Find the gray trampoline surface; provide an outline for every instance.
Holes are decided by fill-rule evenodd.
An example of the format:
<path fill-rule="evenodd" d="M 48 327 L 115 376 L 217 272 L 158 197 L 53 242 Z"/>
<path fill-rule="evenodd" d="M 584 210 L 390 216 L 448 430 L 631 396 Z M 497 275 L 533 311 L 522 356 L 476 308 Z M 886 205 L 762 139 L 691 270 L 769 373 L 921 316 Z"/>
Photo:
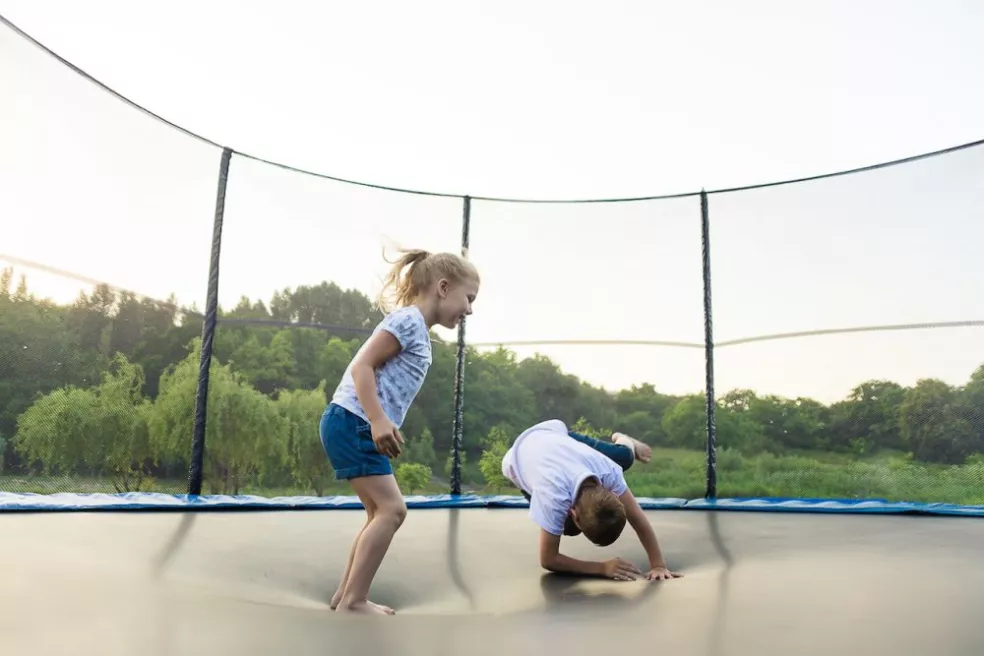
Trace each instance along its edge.
<path fill-rule="evenodd" d="M 981 556 L 984 523 L 981 519 L 852 515 L 674 511 L 648 512 L 669 563 L 686 577 L 669 582 L 620 582 L 548 575 L 537 564 L 537 531 L 523 509 L 464 509 L 460 510 L 411 510 L 376 578 L 371 597 L 398 610 L 395 617 L 336 616 L 327 606 L 364 513 L 358 510 L 200 513 L 45 513 L 0 515 L 4 569 L 0 586 L 0 630 L 5 653 L 130 655 L 215 654 L 519 654 L 651 653 L 716 655 L 807 654 L 984 654 L 984 567 Z M 598 558 L 620 555 L 645 566 L 644 552 L 630 528 L 613 547 L 598 549 L 582 538 L 564 538 L 562 550 L 577 557 Z"/>

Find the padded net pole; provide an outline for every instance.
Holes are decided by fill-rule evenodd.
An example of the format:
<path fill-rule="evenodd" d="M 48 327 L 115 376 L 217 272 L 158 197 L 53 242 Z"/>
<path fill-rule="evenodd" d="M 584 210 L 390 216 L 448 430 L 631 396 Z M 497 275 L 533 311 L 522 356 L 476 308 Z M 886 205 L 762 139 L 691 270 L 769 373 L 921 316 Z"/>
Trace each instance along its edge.
<path fill-rule="evenodd" d="M 205 315 L 203 321 L 201 349 L 195 411 L 191 460 L 188 479 L 188 495 L 201 495 L 205 446 L 207 407 L 207 397 L 209 386 L 209 375 L 217 317 L 219 270 L 222 231 L 229 169 L 232 152 L 229 148 L 224 148 L 221 155 L 214 220 Z"/>
<path fill-rule="evenodd" d="M 461 495 L 461 454 L 463 427 L 463 383 L 465 363 L 465 327 L 466 321 L 464 317 L 459 324 L 457 338 L 456 367 L 454 389 L 454 411 L 452 445 L 451 495 Z M 470 227 L 471 198 L 466 195 L 463 199 L 463 209 L 461 255 L 468 258 Z"/>
<path fill-rule="evenodd" d="M 714 375 L 714 349 L 711 292 L 711 282 L 709 220 L 708 196 L 703 189 L 700 196 L 701 201 L 702 264 L 703 278 L 704 325 L 705 353 L 705 380 L 707 451 L 707 465 L 705 498 L 716 498 L 716 437 Z"/>

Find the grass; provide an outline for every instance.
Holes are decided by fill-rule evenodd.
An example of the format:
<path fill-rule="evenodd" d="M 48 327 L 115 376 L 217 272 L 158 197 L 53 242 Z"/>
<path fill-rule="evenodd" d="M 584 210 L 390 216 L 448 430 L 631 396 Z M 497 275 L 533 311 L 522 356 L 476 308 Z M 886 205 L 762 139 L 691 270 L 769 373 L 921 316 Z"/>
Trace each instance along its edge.
<path fill-rule="evenodd" d="M 779 497 L 865 499 L 876 498 L 890 501 L 941 502 L 961 504 L 984 504 L 984 464 L 947 466 L 913 462 L 898 454 L 884 453 L 866 457 L 832 454 L 794 454 L 780 457 L 767 454 L 747 458 L 733 451 L 721 450 L 718 454 L 718 497 Z M 655 448 L 652 462 L 634 467 L 627 473 L 627 480 L 637 496 L 654 497 L 699 497 L 703 495 L 707 456 L 700 452 Z"/>
<path fill-rule="evenodd" d="M 901 454 L 885 453 L 864 457 L 825 453 L 821 454 L 799 453 L 779 457 L 766 454 L 750 457 L 726 449 L 718 450 L 718 497 L 785 497 L 853 499 L 876 498 L 891 501 L 938 502 L 961 504 L 984 504 L 984 465 L 980 462 L 957 466 L 946 466 L 912 462 Z M 627 480 L 636 495 L 642 497 L 701 498 L 705 489 L 705 454 L 697 451 L 655 448 L 650 464 L 637 463 L 627 474 Z M 95 493 L 115 491 L 109 479 L 75 477 L 0 476 L 0 491 L 50 493 L 57 492 Z M 483 485 L 475 467 L 466 466 L 463 478 L 463 492 L 479 494 L 518 494 L 515 489 L 488 489 Z M 309 496 L 313 490 L 296 487 L 247 487 L 240 489 L 241 494 L 267 496 Z M 185 480 L 157 481 L 144 492 L 184 493 Z M 448 483 L 435 477 L 424 489 L 414 490 L 414 494 L 444 494 L 448 492 Z M 324 491 L 325 495 L 351 495 L 351 490 L 346 483 L 332 482 Z"/>

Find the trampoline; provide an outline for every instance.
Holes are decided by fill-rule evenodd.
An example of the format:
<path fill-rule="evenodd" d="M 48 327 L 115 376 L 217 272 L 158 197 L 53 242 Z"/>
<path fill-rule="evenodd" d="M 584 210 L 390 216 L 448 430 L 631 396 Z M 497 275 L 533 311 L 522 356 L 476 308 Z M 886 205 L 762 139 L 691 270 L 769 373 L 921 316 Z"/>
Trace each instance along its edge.
<path fill-rule="evenodd" d="M 984 505 L 980 493 L 984 460 L 931 470 L 939 455 L 871 464 L 859 454 L 908 446 L 869 405 L 838 435 L 809 412 L 811 396 L 898 374 L 945 377 L 962 386 L 984 359 L 984 317 L 978 264 L 984 140 L 871 166 L 776 183 L 620 199 L 510 199 L 410 190 L 337 178 L 244 153 L 168 122 L 101 83 L 0 16 L 12 107 L 0 215 L 11 217 L 0 259 L 50 276 L 51 289 L 79 294 L 78 284 L 133 295 L 185 316 L 190 337 L 202 335 L 195 390 L 178 399 L 194 423 L 158 434 L 160 491 L 187 475 L 190 494 L 23 494 L 13 490 L 132 490 L 88 479 L 126 461 L 158 460 L 146 448 L 128 446 L 137 432 L 89 430 L 90 457 L 52 458 L 81 449 L 78 439 L 45 416 L 34 436 L 46 448 L 0 464 L 25 480 L 0 480 L 0 551 L 0 638 L 6 653 L 165 656 L 181 654 L 407 654 L 468 656 L 514 654 L 831 655 L 984 655 L 984 567 L 978 554 L 984 535 Z M 408 496 L 409 514 L 375 580 L 370 597 L 397 609 L 396 617 L 339 617 L 327 607 L 364 514 L 355 498 L 201 496 L 206 451 L 246 432 L 241 424 L 226 424 L 205 444 L 206 428 L 224 417 L 209 399 L 211 346 L 223 332 L 266 344 L 265 329 L 318 331 L 297 360 L 313 362 L 330 335 L 353 339 L 369 333 L 367 317 L 304 302 L 304 315 L 233 316 L 220 310 L 219 268 L 224 303 L 286 288 L 312 290 L 376 279 L 378 236 L 467 253 L 483 272 L 483 311 L 437 359 L 430 380 L 451 397 L 428 395 L 431 436 L 435 469 L 451 450 L 450 491 L 461 492 L 462 457 L 499 426 L 493 412 L 464 426 L 464 391 L 491 406 L 516 406 L 555 379 L 559 395 L 530 410 L 528 420 L 571 409 L 568 377 L 482 389 L 464 357 L 467 347 L 577 346 L 568 359 L 607 404 L 607 370 L 642 372 L 654 395 L 625 415 L 661 428 L 668 398 L 693 401 L 674 439 L 653 433 L 652 440 L 700 458 L 654 462 L 656 493 L 697 497 L 641 500 L 678 581 L 620 582 L 549 574 L 537 564 L 537 530 L 521 497 Z M 769 433 L 787 452 L 842 456 L 837 461 L 773 458 L 765 438 L 741 444 L 736 415 L 717 409 L 718 392 L 742 389 L 778 390 L 804 403 L 809 421 Z M 50 375 L 104 343 L 67 353 L 65 334 L 51 329 L 51 340 L 14 349 L 21 379 L 20 400 L 91 380 L 94 370 Z M 972 437 L 966 415 L 944 416 L 938 408 L 961 408 L 942 395 L 921 397 L 916 445 L 950 438 L 961 451 Z M 553 290 L 550 312 L 528 313 L 506 340 L 484 321 L 542 305 L 543 293 L 515 263 L 535 260 L 547 271 L 564 271 L 566 283 Z M 633 531 L 627 529 L 615 544 L 601 550 L 582 538 L 563 538 L 562 550 L 578 558 L 646 560 Z M 179 366 L 172 351 L 190 342 L 173 326 L 154 335 L 154 366 Z M 955 503 L 927 504 L 825 499 L 721 499 L 729 494 L 934 499 Z M 123 336 L 141 334 L 143 323 L 119 313 L 96 316 Z M 63 262 L 41 263 L 52 233 L 69 246 Z M 599 269 L 620 282 L 585 305 Z M 68 198 L 87 218 L 55 224 L 44 218 L 68 216 L 58 201 Z M 130 276 L 126 287 L 103 282 L 108 263 Z M 286 390 L 297 372 L 286 367 L 265 387 Z M 641 318 L 639 299 L 657 300 L 658 317 Z M 0 444 L 17 439 L 13 405 Z M 606 339 L 611 325 L 632 326 L 625 339 Z M 147 238 L 134 228 L 134 217 L 160 229 Z M 569 266 L 581 250 L 591 253 L 594 266 Z M 271 466 L 277 485 L 297 473 Z M 20 319 L 18 336 L 45 332 Z M 718 494 L 718 447 L 726 489 Z M 804 348 L 792 345 L 802 337 L 824 337 Z M 108 235 L 135 235 L 128 245 Z M 579 348 L 619 346 L 603 353 Z"/>
<path fill-rule="evenodd" d="M 189 653 L 277 654 L 403 653 L 407 654 L 586 653 L 608 650 L 634 653 L 717 654 L 980 654 L 984 648 L 984 629 L 976 619 L 984 600 L 984 570 L 978 555 L 984 523 L 971 517 L 909 516 L 881 513 L 736 512 L 679 508 L 647 511 L 669 563 L 686 576 L 669 582 L 618 582 L 546 573 L 536 562 L 537 533 L 520 498 L 513 507 L 447 507 L 447 501 L 414 504 L 376 578 L 371 597 L 398 610 L 395 617 L 339 617 L 327 608 L 354 535 L 365 516 L 350 499 L 333 509 L 263 509 L 260 505 L 237 512 L 196 509 L 171 497 L 172 511 L 123 511 L 126 504 L 85 512 L 10 512 L 1 514 L 5 571 L 0 611 L 5 647 L 12 653 L 184 654 Z M 575 557 L 603 558 L 618 554 L 645 565 L 645 553 L 629 530 L 612 547 L 599 549 L 580 538 L 565 538 L 562 548 Z"/>

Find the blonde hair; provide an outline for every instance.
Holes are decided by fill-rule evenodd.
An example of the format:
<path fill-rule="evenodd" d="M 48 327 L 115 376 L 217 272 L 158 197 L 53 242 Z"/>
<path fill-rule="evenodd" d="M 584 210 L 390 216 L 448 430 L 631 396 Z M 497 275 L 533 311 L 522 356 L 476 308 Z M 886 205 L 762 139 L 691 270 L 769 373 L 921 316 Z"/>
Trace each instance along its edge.
<path fill-rule="evenodd" d="M 585 536 L 596 545 L 604 547 L 613 544 L 619 537 L 626 523 L 625 509 L 619 498 L 612 492 L 599 486 L 590 486 L 583 489 L 578 504 L 579 515 L 578 524 Z"/>
<path fill-rule="evenodd" d="M 385 313 L 394 307 L 404 307 L 412 304 L 417 297 L 438 279 L 445 278 L 453 282 L 470 281 L 479 282 L 479 274 L 473 264 L 464 258 L 452 253 L 431 253 L 422 249 L 400 249 L 402 256 L 394 262 L 383 257 L 393 265 L 384 280 L 377 302 L 378 306 Z"/>

